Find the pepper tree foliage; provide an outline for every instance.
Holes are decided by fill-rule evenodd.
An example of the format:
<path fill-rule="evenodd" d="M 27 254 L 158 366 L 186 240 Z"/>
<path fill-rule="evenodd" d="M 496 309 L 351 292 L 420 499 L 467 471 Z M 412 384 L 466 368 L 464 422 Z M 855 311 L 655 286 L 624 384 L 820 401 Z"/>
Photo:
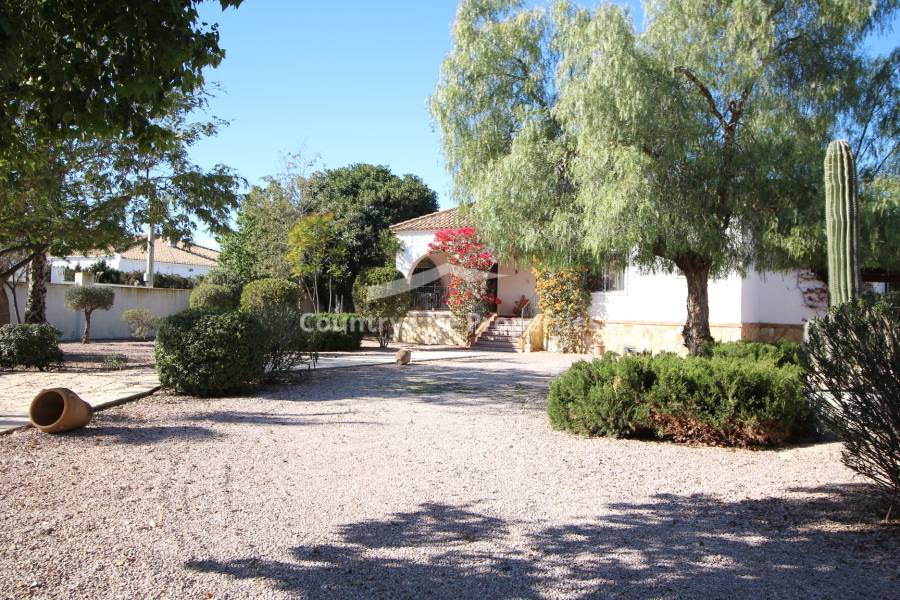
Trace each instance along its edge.
<path fill-rule="evenodd" d="M 129 242 L 138 222 L 146 220 L 149 202 L 134 199 L 143 193 L 137 183 L 137 162 L 151 156 L 168 163 L 191 142 L 191 135 L 211 134 L 209 130 L 185 128 L 184 115 L 202 103 L 203 68 L 217 66 L 224 56 L 215 27 L 199 22 L 196 0 L 138 3 L 123 11 L 121 2 L 84 0 L 62 3 L 19 0 L 0 3 L 0 173 L 0 256 L 16 254 L 23 258 L 0 273 L 2 279 L 42 252 L 60 254 Z M 206 173 L 191 169 L 164 191 L 182 209 L 168 212 L 164 231 L 183 235 L 190 227 L 188 213 L 195 214 L 214 228 L 224 224 L 224 215 L 235 199 L 232 172 L 218 167 Z M 220 0 L 221 7 L 238 6 L 241 0 Z"/>
<path fill-rule="evenodd" d="M 447 303 L 452 315 L 454 329 L 468 337 L 473 333 L 472 329 L 482 318 L 490 305 L 500 304 L 500 300 L 488 292 L 487 277 L 496 260 L 481 240 L 476 230 L 470 226 L 457 229 L 448 229 L 436 231 L 434 239 L 429 245 L 429 254 L 442 253 L 453 268 L 450 275 Z"/>
<path fill-rule="evenodd" d="M 501 256 L 533 256 L 548 264 L 579 265 L 585 256 L 602 262 L 617 254 L 644 268 L 683 271 L 689 284 L 684 342 L 695 353 L 709 341 L 707 284 L 710 277 L 756 264 L 766 268 L 773 238 L 790 233 L 779 228 L 783 218 L 808 213 L 821 198 L 821 156 L 845 97 L 845 73 L 861 64 L 860 40 L 893 10 L 897 3 L 841 3 L 752 1 L 711 7 L 705 0 L 645 3 L 646 29 L 637 33 L 626 10 L 605 3 L 592 12 L 560 1 L 551 10 L 527 8 L 518 0 L 463 0 L 454 27 L 454 47 L 445 60 L 431 107 L 443 135 L 445 152 L 460 201 L 474 203 L 470 210 L 479 229 Z"/>

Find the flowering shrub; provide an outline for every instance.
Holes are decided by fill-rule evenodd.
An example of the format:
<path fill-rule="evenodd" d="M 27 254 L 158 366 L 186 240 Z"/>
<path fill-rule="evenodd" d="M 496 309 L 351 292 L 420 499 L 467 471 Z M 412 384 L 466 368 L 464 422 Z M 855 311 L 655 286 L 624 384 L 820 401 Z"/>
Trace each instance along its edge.
<path fill-rule="evenodd" d="M 542 311 L 548 320 L 549 333 L 559 338 L 563 352 L 578 352 L 585 350 L 589 321 L 590 296 L 585 287 L 583 269 L 569 268 L 554 270 L 535 266 L 534 270 L 536 290 Z"/>
<path fill-rule="evenodd" d="M 471 227 L 464 227 L 457 229 L 439 230 L 429 246 L 430 253 L 444 253 L 449 264 L 456 268 L 451 275 L 447 303 L 453 316 L 454 327 L 469 338 L 474 332 L 474 328 L 486 312 L 489 305 L 496 305 L 500 303 L 499 298 L 487 292 L 487 274 L 495 263 L 495 259 L 478 238 L 477 231 Z"/>

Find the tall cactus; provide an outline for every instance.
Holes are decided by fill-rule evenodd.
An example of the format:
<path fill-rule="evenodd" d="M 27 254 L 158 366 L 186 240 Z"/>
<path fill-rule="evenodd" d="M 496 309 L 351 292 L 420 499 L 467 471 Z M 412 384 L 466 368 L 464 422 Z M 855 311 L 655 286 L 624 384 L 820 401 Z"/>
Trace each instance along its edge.
<path fill-rule="evenodd" d="M 859 248 L 860 231 L 857 186 L 857 175 L 854 157 L 847 141 L 839 140 L 830 143 L 827 149 L 825 163 L 826 219 L 828 253 L 828 281 L 832 307 L 857 297 L 861 288 Z"/>

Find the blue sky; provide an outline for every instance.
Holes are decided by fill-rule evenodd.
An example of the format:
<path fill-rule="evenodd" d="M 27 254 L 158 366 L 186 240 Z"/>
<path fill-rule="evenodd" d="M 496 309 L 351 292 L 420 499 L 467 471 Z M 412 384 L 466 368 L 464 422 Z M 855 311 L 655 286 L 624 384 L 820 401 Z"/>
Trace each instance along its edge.
<path fill-rule="evenodd" d="M 203 19 L 219 23 L 221 43 L 227 54 L 221 66 L 207 73 L 208 79 L 221 87 L 211 102 L 210 112 L 231 122 L 217 137 L 203 142 L 192 153 L 195 160 L 206 167 L 219 162 L 233 167 L 252 184 L 264 176 L 279 172 L 285 152 L 300 150 L 307 156 L 319 155 L 321 167 L 337 167 L 356 162 L 386 164 L 397 174 L 414 173 L 437 191 L 442 207 L 451 206 L 451 180 L 444 169 L 439 140 L 426 105 L 437 81 L 441 61 L 451 47 L 450 31 L 457 4 L 457 0 L 346 0 L 340 3 L 308 0 L 245 0 L 239 9 L 222 12 L 217 2 L 209 2 L 201 7 Z M 872 46 L 880 52 L 891 46 L 891 37 L 882 37 Z M 638 21 L 642 18 L 638 0 L 623 3 L 631 6 Z M 197 232 L 198 243 L 211 242 L 203 232 Z"/>

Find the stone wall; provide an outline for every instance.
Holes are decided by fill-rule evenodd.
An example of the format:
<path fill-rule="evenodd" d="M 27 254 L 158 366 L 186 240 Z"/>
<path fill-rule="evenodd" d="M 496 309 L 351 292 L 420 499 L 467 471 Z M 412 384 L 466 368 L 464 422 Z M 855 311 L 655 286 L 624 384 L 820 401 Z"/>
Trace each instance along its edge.
<path fill-rule="evenodd" d="M 463 335 L 455 331 L 452 326 L 452 317 L 450 311 L 410 311 L 400 323 L 395 334 L 395 339 L 400 342 L 430 345 L 441 345 L 460 346 L 465 344 L 465 339 Z"/>

